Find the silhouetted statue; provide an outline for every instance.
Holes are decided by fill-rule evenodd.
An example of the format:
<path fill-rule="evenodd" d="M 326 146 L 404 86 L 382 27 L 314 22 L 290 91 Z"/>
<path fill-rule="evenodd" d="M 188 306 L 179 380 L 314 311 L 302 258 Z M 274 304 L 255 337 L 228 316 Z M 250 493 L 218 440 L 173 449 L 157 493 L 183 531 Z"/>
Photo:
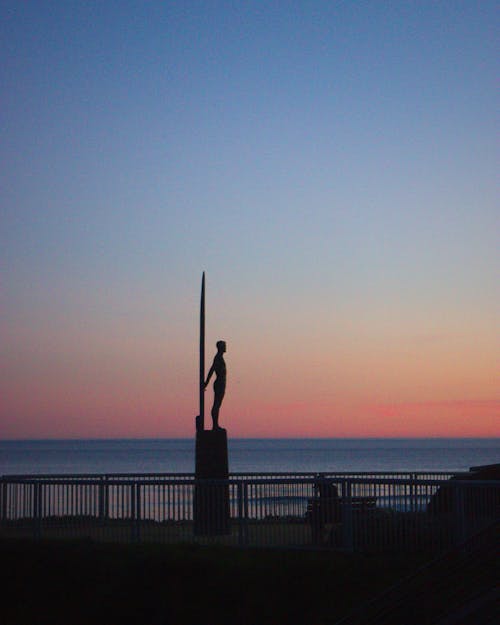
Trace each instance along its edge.
<path fill-rule="evenodd" d="M 225 392 L 226 384 L 226 366 L 223 355 L 226 351 L 226 342 L 221 340 L 216 343 L 217 353 L 214 358 L 213 362 L 204 385 L 205 389 L 208 385 L 211 377 L 215 372 L 216 378 L 213 385 L 214 393 L 214 400 L 211 412 L 213 423 L 213 429 L 216 430 L 221 429 L 218 424 L 219 412 Z"/>

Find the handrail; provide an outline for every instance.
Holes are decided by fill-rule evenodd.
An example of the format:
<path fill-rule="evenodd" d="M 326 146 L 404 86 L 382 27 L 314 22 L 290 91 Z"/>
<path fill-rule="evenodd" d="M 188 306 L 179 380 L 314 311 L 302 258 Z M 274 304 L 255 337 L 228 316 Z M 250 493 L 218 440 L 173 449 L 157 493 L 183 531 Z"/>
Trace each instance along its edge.
<path fill-rule="evenodd" d="M 467 475 L 469 471 L 460 471 L 456 472 L 446 471 L 413 471 L 409 470 L 407 471 L 375 471 L 371 472 L 365 471 L 335 472 L 337 471 L 323 472 L 298 472 L 284 471 L 262 472 L 232 472 L 229 476 L 235 479 L 244 478 L 279 476 L 297 476 L 297 478 L 320 477 L 328 477 L 332 476 L 347 477 L 362 476 L 360 477 L 379 476 L 397 476 L 395 477 L 410 475 L 433 475 L 445 477 L 449 477 L 461 475 Z M 136 478 L 155 478 L 170 477 L 174 479 L 182 477 L 194 477 L 194 474 L 190 472 L 162 472 L 158 473 L 63 473 L 53 474 L 49 473 L 41 474 L 3 474 L 0 479 L 48 479 L 71 478 L 77 479 L 86 478 Z"/>
<path fill-rule="evenodd" d="M 500 486 L 500 480 L 456 480 L 451 479 L 446 481 L 434 479 L 404 478 L 372 478 L 341 476 L 326 477 L 322 477 L 292 478 L 285 477 L 265 478 L 254 478 L 243 480 L 247 484 L 251 485 L 278 484 L 316 484 L 322 482 L 327 482 L 361 484 L 391 484 L 425 486 L 443 486 L 449 484 L 464 486 Z M 104 482 L 109 485 L 133 485 L 137 484 L 155 486 L 160 484 L 167 485 L 192 485 L 199 482 L 208 483 L 236 485 L 242 481 L 230 477 L 226 479 L 197 479 L 192 473 L 187 477 L 182 476 L 178 479 L 151 480 L 123 479 L 117 479 L 112 475 L 108 476 L 84 477 L 80 479 L 76 479 L 72 476 L 51 479 L 45 482 L 37 477 L 16 477 L 4 476 L 0 478 L 0 483 L 15 484 L 36 484 L 43 483 L 53 485 L 59 484 L 64 485 L 70 484 L 77 485 L 98 485 Z"/>

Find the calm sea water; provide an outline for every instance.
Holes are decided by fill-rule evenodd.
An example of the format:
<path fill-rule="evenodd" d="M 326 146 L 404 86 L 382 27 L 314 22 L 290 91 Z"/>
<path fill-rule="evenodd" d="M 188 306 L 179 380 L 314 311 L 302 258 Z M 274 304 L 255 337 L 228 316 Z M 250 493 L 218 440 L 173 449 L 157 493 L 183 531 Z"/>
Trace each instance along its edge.
<path fill-rule="evenodd" d="M 233 439 L 229 441 L 229 464 L 231 472 L 278 472 L 283 471 L 302 472 L 353 471 L 461 471 L 475 465 L 500 463 L 500 438 L 470 439 Z M 66 440 L 0 441 L 0 475 L 25 474 L 190 472 L 194 472 L 194 439 L 116 439 L 112 440 Z"/>

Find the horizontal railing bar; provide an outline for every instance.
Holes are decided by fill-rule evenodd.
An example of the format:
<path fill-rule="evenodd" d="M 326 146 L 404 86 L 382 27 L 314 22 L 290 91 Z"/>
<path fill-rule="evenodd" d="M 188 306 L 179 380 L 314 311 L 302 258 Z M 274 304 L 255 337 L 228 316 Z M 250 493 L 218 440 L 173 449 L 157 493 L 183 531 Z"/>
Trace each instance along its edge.
<path fill-rule="evenodd" d="M 229 475 L 235 479 L 241 478 L 252 479 L 256 477 L 283 476 L 287 477 L 292 476 L 299 478 L 330 477 L 350 477 L 358 476 L 364 478 L 370 476 L 417 476 L 428 475 L 448 477 L 463 475 L 468 475 L 468 471 L 457 472 L 439 471 L 403 471 L 393 472 L 389 471 L 369 472 L 356 471 L 350 472 L 297 472 L 276 471 L 272 472 L 234 472 Z M 73 474 L 69 473 L 59 474 L 5 474 L 0 477 L 1 480 L 7 479 L 11 480 L 15 479 L 20 480 L 51 480 L 64 478 L 69 479 L 107 479 L 111 478 L 120 479 L 124 478 L 145 479 L 168 477 L 175 479 L 177 478 L 194 477 L 193 473 L 187 472 L 174 473 L 170 472 L 168 473 L 82 473 Z"/>
<path fill-rule="evenodd" d="M 464 486 L 500 486 L 500 480 L 444 480 L 409 478 L 382 478 L 338 477 L 333 478 L 313 477 L 306 478 L 255 478 L 244 480 L 247 485 L 282 484 L 316 484 L 320 482 L 327 482 L 361 484 L 384 484 L 389 485 L 393 484 L 423 486 L 441 486 L 449 484 Z M 26 478 L 0 478 L 0 484 L 24 484 L 71 485 L 100 485 L 104 483 L 109 486 L 144 485 L 169 485 L 174 486 L 195 484 L 199 482 L 208 483 L 237 485 L 241 480 L 230 479 L 196 479 L 192 474 L 190 478 L 155 480 L 144 480 L 124 479 L 117 480 L 112 477 L 101 479 L 87 479 L 61 478 L 44 482 L 38 479 Z"/>

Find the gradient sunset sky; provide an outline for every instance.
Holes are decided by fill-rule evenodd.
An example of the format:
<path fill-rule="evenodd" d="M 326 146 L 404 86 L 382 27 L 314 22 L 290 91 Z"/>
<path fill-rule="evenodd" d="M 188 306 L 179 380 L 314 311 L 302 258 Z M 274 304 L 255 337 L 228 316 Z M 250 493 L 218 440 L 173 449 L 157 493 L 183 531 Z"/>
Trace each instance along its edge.
<path fill-rule="evenodd" d="M 233 437 L 500 436 L 499 352 L 498 65 L 498 3 L 485 1 L 171 2 L 5 0 L 1 5 L 1 51 L 0 364 L 0 438 L 157 437 L 193 436 L 197 404 L 198 305 L 202 270 L 207 274 L 207 370 L 219 338 L 227 341 L 228 388 L 219 419 Z"/>

